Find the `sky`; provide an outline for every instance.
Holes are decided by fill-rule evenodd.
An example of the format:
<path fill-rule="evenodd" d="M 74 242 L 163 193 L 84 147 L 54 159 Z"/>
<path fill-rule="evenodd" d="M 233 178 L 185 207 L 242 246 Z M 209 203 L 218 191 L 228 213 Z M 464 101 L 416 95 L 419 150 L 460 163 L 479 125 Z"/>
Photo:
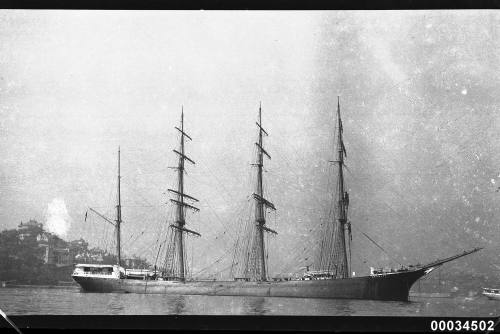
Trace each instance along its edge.
<path fill-rule="evenodd" d="M 89 206 L 112 218 L 115 214 L 118 146 L 121 152 L 124 251 L 154 261 L 171 215 L 166 189 L 175 186 L 176 155 L 171 150 L 177 148 L 180 113 L 184 109 L 185 129 L 192 138 L 185 151 L 197 164 L 187 167 L 186 191 L 200 200 L 200 212 L 188 215 L 188 225 L 203 236 L 189 239 L 192 271 L 223 272 L 230 265 L 232 249 L 246 218 L 256 175 L 252 167 L 259 102 L 262 106 L 266 150 L 272 157 L 265 162 L 264 182 L 267 195 L 279 210 L 268 215 L 268 224 L 280 234 L 269 238 L 269 266 L 272 273 L 295 272 L 312 261 L 333 200 L 335 168 L 328 161 L 334 159 L 335 112 L 339 95 L 343 118 L 348 170 L 345 177 L 351 200 L 349 212 L 353 230 L 353 270 L 364 273 L 372 266 L 434 260 L 477 246 L 486 246 L 480 270 L 496 271 L 488 261 L 498 256 L 499 245 L 500 127 L 498 83 L 500 60 L 499 11 L 57 11 L 1 10 L 0 23 L 0 229 L 16 228 L 20 222 L 34 218 L 68 241 L 82 237 L 95 246 L 113 250 L 112 227 L 92 214 L 84 221 Z M 361 234 L 366 232 L 387 251 L 386 255 Z"/>

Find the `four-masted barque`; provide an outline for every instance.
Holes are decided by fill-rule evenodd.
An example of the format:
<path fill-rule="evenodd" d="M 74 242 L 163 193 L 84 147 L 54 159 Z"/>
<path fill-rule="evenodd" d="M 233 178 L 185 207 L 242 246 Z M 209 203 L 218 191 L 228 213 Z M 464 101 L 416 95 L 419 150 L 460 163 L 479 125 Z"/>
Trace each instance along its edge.
<path fill-rule="evenodd" d="M 263 177 L 264 157 L 271 158 L 265 149 L 263 140 L 267 133 L 262 125 L 262 111 L 260 105 L 257 125 L 258 131 L 258 139 L 255 145 L 257 149 L 257 159 L 253 165 L 257 171 L 257 184 L 253 196 L 255 207 L 254 217 L 249 234 L 241 252 L 244 256 L 232 281 L 201 281 L 186 279 L 186 255 L 185 238 L 186 234 L 200 236 L 199 233 L 186 227 L 186 210 L 200 211 L 194 204 L 198 199 L 186 193 L 184 187 L 185 163 L 196 164 L 185 154 L 185 140 L 193 140 L 184 130 L 184 112 L 181 113 L 180 127 L 174 127 L 180 132 L 180 141 L 179 150 L 173 150 L 178 157 L 177 174 L 177 189 L 167 190 L 175 197 L 169 200 L 175 205 L 175 219 L 169 226 L 171 235 L 166 252 L 163 269 L 143 272 L 123 268 L 121 263 L 120 236 L 121 212 L 120 183 L 120 164 L 118 160 L 118 193 L 117 216 L 114 222 L 92 209 L 97 214 L 116 227 L 117 265 L 77 264 L 72 276 L 85 292 L 123 292 L 128 293 L 244 296 L 363 299 L 408 301 L 409 290 L 418 279 L 445 263 L 475 252 L 481 248 L 476 248 L 453 256 L 423 265 L 408 266 L 388 271 L 372 271 L 369 276 L 351 277 L 346 242 L 350 236 L 350 223 L 347 218 L 349 200 L 344 181 L 343 173 L 346 150 L 343 140 L 343 130 L 340 112 L 340 105 L 338 101 L 337 112 L 337 161 L 338 168 L 337 209 L 337 217 L 328 223 L 333 224 L 330 253 L 321 255 L 321 260 L 315 271 L 307 271 L 301 279 L 274 281 L 268 280 L 264 233 L 278 234 L 266 225 L 266 209 L 276 210 L 275 206 L 264 196 Z"/>

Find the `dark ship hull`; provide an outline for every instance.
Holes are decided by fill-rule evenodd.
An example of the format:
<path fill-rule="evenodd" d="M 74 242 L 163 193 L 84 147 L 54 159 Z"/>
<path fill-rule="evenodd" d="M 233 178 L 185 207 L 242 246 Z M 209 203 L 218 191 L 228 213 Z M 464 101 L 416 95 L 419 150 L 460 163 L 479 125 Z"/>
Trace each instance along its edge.
<path fill-rule="evenodd" d="M 342 279 L 307 280 L 268 282 L 220 281 L 190 281 L 186 282 L 174 281 L 146 280 L 87 277 L 73 276 L 74 280 L 87 292 L 111 292 L 157 294 L 190 295 L 237 296 L 288 297 L 303 298 L 357 299 L 408 301 L 410 287 L 427 272 L 424 269 L 412 271 L 382 275 L 347 278 Z"/>
<path fill-rule="evenodd" d="M 84 292 L 111 292 L 153 294 L 195 295 L 230 296 L 250 296 L 273 297 L 306 298 L 351 299 L 385 300 L 390 301 L 409 301 L 409 292 L 413 284 L 419 279 L 445 263 L 449 262 L 480 250 L 482 248 L 476 248 L 445 259 L 441 259 L 413 269 L 366 276 L 346 278 L 315 280 L 270 281 L 259 282 L 237 281 L 190 281 L 184 282 L 178 281 L 158 280 L 97 277 L 78 275 L 71 276 L 81 287 Z"/>

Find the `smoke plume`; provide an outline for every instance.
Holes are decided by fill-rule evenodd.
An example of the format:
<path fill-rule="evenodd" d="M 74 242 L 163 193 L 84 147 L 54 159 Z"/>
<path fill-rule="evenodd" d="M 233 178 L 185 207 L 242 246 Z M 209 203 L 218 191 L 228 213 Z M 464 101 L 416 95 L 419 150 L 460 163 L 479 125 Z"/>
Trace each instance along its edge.
<path fill-rule="evenodd" d="M 64 200 L 59 198 L 55 198 L 49 203 L 47 207 L 45 228 L 50 232 L 62 237 L 66 236 L 66 234 L 70 226 L 70 221 L 71 219 L 68 213 Z"/>

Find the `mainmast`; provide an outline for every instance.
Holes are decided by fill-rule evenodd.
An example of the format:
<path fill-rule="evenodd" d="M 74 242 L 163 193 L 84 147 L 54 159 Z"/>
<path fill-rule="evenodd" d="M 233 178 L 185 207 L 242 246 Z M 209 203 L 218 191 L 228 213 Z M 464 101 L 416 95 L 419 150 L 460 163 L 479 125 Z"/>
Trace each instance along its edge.
<path fill-rule="evenodd" d="M 121 217 L 121 192 L 120 185 L 121 181 L 120 168 L 120 146 L 118 149 L 118 192 L 117 190 L 118 202 L 116 207 L 117 209 L 117 215 L 115 227 L 116 232 L 117 262 L 118 266 L 121 266 L 121 250 L 120 239 L 121 235 L 120 230 L 120 226 L 122 222 Z"/>
<path fill-rule="evenodd" d="M 276 210 L 275 205 L 264 198 L 263 189 L 263 160 L 265 154 L 271 160 L 270 156 L 263 147 L 263 135 L 268 135 L 266 131 L 262 128 L 262 118 L 261 105 L 259 105 L 259 120 L 257 124 L 259 131 L 258 142 L 255 143 L 258 149 L 257 162 L 253 165 L 257 167 L 257 184 L 256 191 L 253 195 L 256 204 L 255 209 L 255 224 L 257 228 L 256 253 L 259 260 L 257 266 L 259 267 L 254 269 L 258 280 L 263 281 L 267 281 L 265 251 L 264 232 L 269 232 L 277 234 L 277 232 L 266 227 L 265 212 L 265 206 L 274 210 Z"/>
<path fill-rule="evenodd" d="M 338 196 L 338 214 L 339 230 L 338 239 L 340 242 L 340 262 L 338 268 L 339 269 L 338 273 L 344 278 L 348 278 L 350 275 L 347 257 L 347 252 L 345 230 L 348 229 L 349 239 L 350 237 L 350 226 L 347 220 L 347 213 L 349 202 L 349 198 L 348 194 L 344 189 L 344 177 L 343 173 L 344 161 L 344 157 L 346 157 L 346 152 L 343 140 L 343 130 L 340 112 L 340 107 L 339 96 L 338 99 L 338 106 L 337 110 L 338 126 L 338 141 L 337 145 L 338 153 Z"/>
<path fill-rule="evenodd" d="M 183 108 L 182 106 L 180 127 L 174 127 L 181 133 L 179 151 L 173 150 L 179 157 L 178 166 L 173 168 L 177 169 L 178 175 L 177 190 L 169 189 L 167 190 L 176 195 L 176 199 L 169 199 L 176 205 L 176 214 L 174 224 L 169 226 L 175 230 L 173 251 L 176 253 L 171 255 L 172 262 L 169 264 L 171 273 L 179 276 L 175 277 L 182 281 L 185 281 L 186 269 L 185 259 L 186 259 L 184 241 L 184 233 L 190 233 L 199 236 L 201 235 L 199 233 L 185 228 L 186 223 L 185 219 L 186 209 L 190 209 L 196 211 L 200 210 L 185 201 L 187 199 L 198 202 L 197 199 L 184 193 L 184 182 L 185 160 L 195 165 L 194 161 L 185 155 L 185 138 L 192 140 L 190 136 L 184 132 L 183 112 Z"/>

